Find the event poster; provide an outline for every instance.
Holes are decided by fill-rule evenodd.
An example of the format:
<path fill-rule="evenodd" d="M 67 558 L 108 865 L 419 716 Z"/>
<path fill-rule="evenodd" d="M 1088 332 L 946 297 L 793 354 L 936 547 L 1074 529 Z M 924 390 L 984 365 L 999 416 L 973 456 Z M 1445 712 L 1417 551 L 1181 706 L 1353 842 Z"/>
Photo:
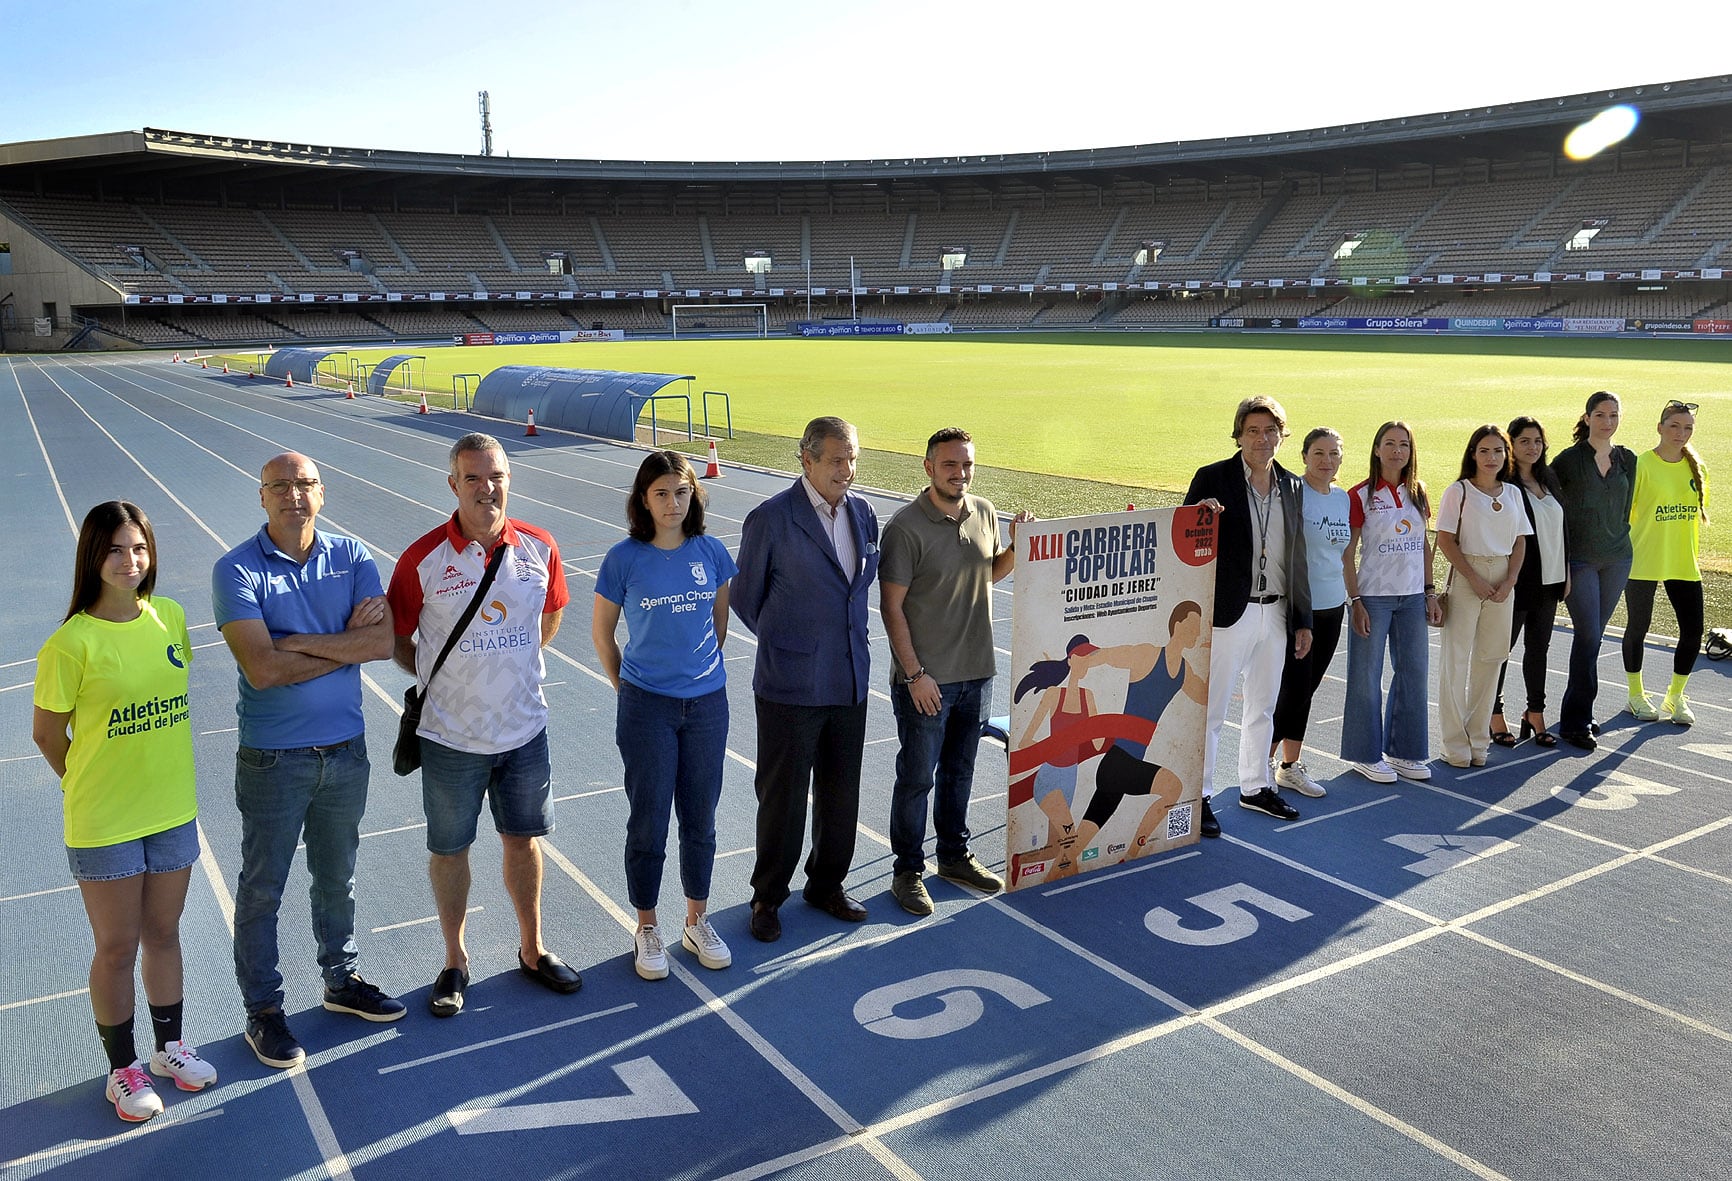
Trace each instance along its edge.
<path fill-rule="evenodd" d="M 1039 885 L 1194 843 L 1199 835 L 1216 536 L 1213 512 L 1198 505 L 1034 522 L 1019 529 L 1014 595 L 1007 847 L 1010 889 Z"/>

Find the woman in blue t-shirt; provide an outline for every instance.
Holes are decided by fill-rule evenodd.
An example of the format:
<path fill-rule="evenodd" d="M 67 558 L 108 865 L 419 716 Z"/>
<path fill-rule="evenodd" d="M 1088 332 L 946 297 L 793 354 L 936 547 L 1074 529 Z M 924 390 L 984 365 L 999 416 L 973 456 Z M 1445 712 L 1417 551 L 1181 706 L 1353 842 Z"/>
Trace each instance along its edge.
<path fill-rule="evenodd" d="M 707 920 L 706 910 L 716 846 L 714 816 L 720 793 L 729 719 L 722 652 L 728 620 L 728 586 L 738 569 L 722 543 L 704 535 L 705 495 L 687 458 L 673 451 L 652 452 L 641 464 L 627 502 L 628 537 L 609 550 L 599 570 L 591 636 L 601 664 L 618 692 L 616 740 L 621 751 L 628 804 L 625 865 L 630 901 L 637 913 L 633 968 L 645 980 L 665 979 L 669 969 L 656 915 L 671 812 L 678 815 L 680 875 L 687 901 L 682 943 L 706 968 L 721 969 L 731 964 L 731 952 Z M 629 637 L 622 653 L 615 635 L 623 613 Z"/>
<path fill-rule="evenodd" d="M 1333 428 L 1319 427 L 1306 434 L 1302 454 L 1304 463 L 1302 512 L 1313 613 L 1312 645 L 1303 660 L 1287 654 L 1275 711 L 1271 759 L 1275 761 L 1274 783 L 1312 798 L 1323 797 L 1327 790 L 1310 776 L 1300 759 L 1313 697 L 1328 668 L 1339 642 L 1347 601 L 1343 559 L 1351 535 L 1349 495 L 1334 483 L 1343 459 L 1342 438 Z"/>

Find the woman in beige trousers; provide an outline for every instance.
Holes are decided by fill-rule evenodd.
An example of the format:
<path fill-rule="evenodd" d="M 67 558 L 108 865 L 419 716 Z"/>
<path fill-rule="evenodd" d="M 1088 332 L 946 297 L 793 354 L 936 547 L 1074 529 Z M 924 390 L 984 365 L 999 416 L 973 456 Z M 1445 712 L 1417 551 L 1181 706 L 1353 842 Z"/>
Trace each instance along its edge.
<path fill-rule="evenodd" d="M 1514 606 L 1513 589 L 1523 562 L 1530 525 L 1512 478 L 1512 462 L 1508 439 L 1499 425 L 1489 424 L 1476 428 L 1465 449 L 1459 479 L 1442 494 L 1437 521 L 1438 547 L 1451 566 L 1439 667 L 1439 712 L 1443 760 L 1454 767 L 1483 766 L 1490 743 L 1490 719 L 1500 668 L 1509 653 Z"/>

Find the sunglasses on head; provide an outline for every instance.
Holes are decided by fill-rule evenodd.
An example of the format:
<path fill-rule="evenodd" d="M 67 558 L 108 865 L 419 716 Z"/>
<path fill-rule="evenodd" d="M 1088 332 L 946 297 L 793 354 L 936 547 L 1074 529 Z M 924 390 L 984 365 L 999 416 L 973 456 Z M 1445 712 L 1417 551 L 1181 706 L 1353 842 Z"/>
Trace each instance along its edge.
<path fill-rule="evenodd" d="M 1676 400 L 1671 400 L 1666 403 L 1662 413 L 1668 413 L 1678 410 L 1693 413 L 1699 409 L 1699 404 L 1691 402 L 1684 402 Z"/>

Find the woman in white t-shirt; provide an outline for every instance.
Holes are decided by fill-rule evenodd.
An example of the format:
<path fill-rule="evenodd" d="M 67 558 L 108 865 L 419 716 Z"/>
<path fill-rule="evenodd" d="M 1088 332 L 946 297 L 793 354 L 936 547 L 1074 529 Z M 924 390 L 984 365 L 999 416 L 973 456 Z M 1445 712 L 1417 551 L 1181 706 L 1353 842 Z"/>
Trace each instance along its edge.
<path fill-rule="evenodd" d="M 1439 671 L 1439 717 L 1444 761 L 1455 767 L 1483 766 L 1491 743 L 1490 720 L 1499 669 L 1508 655 L 1514 610 L 1513 592 L 1532 532 L 1517 488 L 1510 482 L 1514 470 L 1507 437 L 1497 424 L 1485 424 L 1474 431 L 1464 452 L 1459 479 L 1442 493 L 1437 521 L 1437 546 L 1452 567 L 1446 592 L 1448 606 L 1441 637 Z"/>

